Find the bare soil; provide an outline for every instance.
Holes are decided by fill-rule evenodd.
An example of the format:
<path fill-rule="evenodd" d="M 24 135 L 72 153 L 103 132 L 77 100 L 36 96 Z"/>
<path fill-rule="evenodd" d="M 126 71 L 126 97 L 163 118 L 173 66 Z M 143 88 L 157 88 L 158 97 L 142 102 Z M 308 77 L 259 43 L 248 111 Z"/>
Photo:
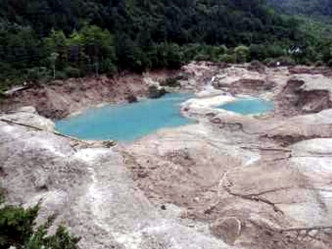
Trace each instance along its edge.
<path fill-rule="evenodd" d="M 37 85 L 25 90 L 16 92 L 5 100 L 1 102 L 0 111 L 7 112 L 14 111 L 23 106 L 34 106 L 40 115 L 54 120 L 64 118 L 73 113 L 81 111 L 87 108 L 106 103 L 112 103 L 131 102 L 133 98 L 143 98 L 148 96 L 148 85 L 146 81 L 146 75 L 140 74 L 125 73 L 112 78 L 104 76 L 97 78 L 92 77 L 73 79 L 62 81 L 57 80 L 45 85 Z M 149 73 L 148 77 L 154 80 L 160 81 L 173 75 L 172 71 L 162 70 Z"/>

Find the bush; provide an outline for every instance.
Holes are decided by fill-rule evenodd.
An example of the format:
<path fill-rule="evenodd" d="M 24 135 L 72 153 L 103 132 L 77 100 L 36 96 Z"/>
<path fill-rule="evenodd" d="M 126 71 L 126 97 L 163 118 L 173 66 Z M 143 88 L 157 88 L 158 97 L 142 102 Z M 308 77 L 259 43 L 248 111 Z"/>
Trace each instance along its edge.
<path fill-rule="evenodd" d="M 36 223 L 35 221 L 38 215 L 39 205 L 31 208 L 25 209 L 23 207 L 11 206 L 6 206 L 0 209 L 0 249 L 7 249 L 13 246 L 19 249 L 38 249 L 42 248 L 57 249 L 78 249 L 77 243 L 79 242 L 79 238 L 70 235 L 66 229 L 62 226 L 59 227 L 54 235 L 48 236 L 47 231 L 53 223 L 54 219 L 52 216 L 46 223 L 34 229 Z"/>
<path fill-rule="evenodd" d="M 247 61 L 248 61 L 250 52 L 249 48 L 245 46 L 239 46 L 235 48 L 234 51 L 236 57 L 236 61 L 239 63 L 243 63 Z"/>
<path fill-rule="evenodd" d="M 275 58 L 280 57 L 286 56 L 286 52 L 285 49 L 280 46 L 276 44 L 273 44 L 266 46 L 267 53 L 266 56 L 269 57 Z"/>
<path fill-rule="evenodd" d="M 276 59 L 280 64 L 280 66 L 292 66 L 296 64 L 293 58 L 287 56 L 283 56 L 281 57 L 280 57 Z"/>
<path fill-rule="evenodd" d="M 64 70 L 64 75 L 65 75 L 70 78 L 77 78 L 81 76 L 81 71 L 78 69 L 77 68 L 68 66 L 68 68 L 67 66 Z"/>
<path fill-rule="evenodd" d="M 271 67 L 273 67 L 277 65 L 277 60 L 273 58 L 266 58 L 263 62 L 266 66 Z"/>
<path fill-rule="evenodd" d="M 29 241 L 33 234 L 33 228 L 35 224 L 35 220 L 38 214 L 39 207 L 37 206 L 26 210 L 21 207 L 6 206 L 0 210 L 0 248 L 8 248 L 11 246 L 15 246 L 16 248 L 20 248 L 24 245 Z"/>
<path fill-rule="evenodd" d="M 102 66 L 102 71 L 108 75 L 113 75 L 117 72 L 117 68 L 116 66 L 111 59 L 107 59 L 103 61 Z"/>
<path fill-rule="evenodd" d="M 51 76 L 50 78 L 51 72 L 45 67 L 35 67 L 27 70 L 26 79 L 29 81 L 35 82 L 36 83 L 38 81 L 46 81 L 50 80 Z"/>
<path fill-rule="evenodd" d="M 320 67 L 324 66 L 324 62 L 322 61 L 316 61 L 314 64 L 315 67 Z"/>
<path fill-rule="evenodd" d="M 63 80 L 67 78 L 68 78 L 68 77 L 65 71 L 57 71 L 55 77 L 56 79 Z"/>
<path fill-rule="evenodd" d="M 312 61 L 311 61 L 307 58 L 303 58 L 301 64 L 303 64 L 307 66 L 312 66 L 313 65 Z"/>
<path fill-rule="evenodd" d="M 248 67 L 249 70 L 251 70 L 259 72 L 263 72 L 265 71 L 265 67 L 264 64 L 263 64 L 260 62 L 255 60 L 253 61 L 252 61 Z"/>
<path fill-rule="evenodd" d="M 205 55 L 205 59 L 202 60 L 209 61 L 214 61 L 214 62 L 218 61 L 218 58 L 223 55 L 227 53 L 228 50 L 226 46 L 222 45 L 223 46 L 203 46 L 204 50 L 204 54 L 203 59 Z"/>
<path fill-rule="evenodd" d="M 236 58 L 235 55 L 232 55 L 227 54 L 220 56 L 218 60 L 221 62 L 231 63 L 235 63 L 236 62 Z"/>
<path fill-rule="evenodd" d="M 254 44 L 250 46 L 250 55 L 251 59 L 256 60 L 264 60 L 267 56 L 267 51 L 266 47 L 267 46 Z"/>
<path fill-rule="evenodd" d="M 210 56 L 208 54 L 200 53 L 201 54 L 196 54 L 198 55 L 194 56 L 194 60 L 197 61 L 206 61 L 210 60 Z"/>
<path fill-rule="evenodd" d="M 332 67 L 332 59 L 330 59 L 329 61 L 328 59 L 327 65 L 328 67 Z"/>
<path fill-rule="evenodd" d="M 183 54 L 181 49 L 179 45 L 175 43 L 170 43 L 172 44 L 166 44 L 165 47 L 167 52 L 166 59 L 167 63 L 167 67 L 173 69 L 177 69 L 181 67 L 183 59 Z"/>

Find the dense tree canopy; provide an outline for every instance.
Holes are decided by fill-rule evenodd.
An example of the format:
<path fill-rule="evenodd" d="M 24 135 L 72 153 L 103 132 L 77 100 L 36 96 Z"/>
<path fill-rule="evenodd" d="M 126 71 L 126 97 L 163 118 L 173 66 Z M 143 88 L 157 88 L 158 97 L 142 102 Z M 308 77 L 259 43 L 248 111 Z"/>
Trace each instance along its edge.
<path fill-rule="evenodd" d="M 277 10 L 283 11 L 288 13 L 297 14 L 301 14 L 308 15 L 312 17 L 317 17 L 321 16 L 330 17 L 332 16 L 332 1 L 330 0 L 268 0 L 271 5 L 277 8 Z"/>
<path fill-rule="evenodd" d="M 242 62 L 250 60 L 263 60 L 270 57 L 275 58 L 289 55 L 290 46 L 306 48 L 310 37 L 300 26 L 298 21 L 291 17 L 279 14 L 266 5 L 265 0 L 97 0 L 2 0 L 0 4 L 0 81 L 2 86 L 26 80 L 33 82 L 42 79 L 47 81 L 53 78 L 80 77 L 88 74 L 113 73 L 119 70 L 141 71 L 152 68 L 169 67 L 174 68 L 190 60 L 207 60 L 233 62 Z"/>

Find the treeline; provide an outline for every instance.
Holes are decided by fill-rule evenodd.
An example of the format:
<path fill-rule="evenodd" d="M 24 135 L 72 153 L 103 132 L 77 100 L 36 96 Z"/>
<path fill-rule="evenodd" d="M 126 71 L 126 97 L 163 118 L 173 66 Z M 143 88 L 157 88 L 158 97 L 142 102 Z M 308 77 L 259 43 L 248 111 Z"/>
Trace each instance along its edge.
<path fill-rule="evenodd" d="M 149 69 L 166 67 L 175 68 L 191 60 L 206 60 L 232 62 L 243 62 L 251 60 L 272 60 L 280 57 L 298 62 L 324 60 L 328 62 L 330 58 L 313 58 L 319 46 L 308 38 L 308 34 L 299 28 L 299 22 L 291 17 L 280 15 L 267 6 L 264 0 L 99 0 L 2 0 L 0 4 L 0 83 L 3 87 L 25 81 L 49 80 L 53 78 L 77 77 L 92 74 L 97 75 L 103 73 L 112 74 L 118 71 L 127 70 L 139 72 Z"/>

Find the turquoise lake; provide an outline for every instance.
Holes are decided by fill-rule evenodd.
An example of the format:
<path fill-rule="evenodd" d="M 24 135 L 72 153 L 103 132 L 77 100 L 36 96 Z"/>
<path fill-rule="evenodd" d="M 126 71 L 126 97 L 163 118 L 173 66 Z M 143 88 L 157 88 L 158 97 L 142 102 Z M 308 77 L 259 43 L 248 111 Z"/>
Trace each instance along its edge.
<path fill-rule="evenodd" d="M 193 95 L 185 94 L 175 93 L 173 94 L 168 94 L 159 99 L 150 99 L 135 103 L 119 105 L 109 105 L 99 108 L 90 109 L 79 115 L 62 120 L 56 122 L 56 130 L 61 133 L 82 139 L 101 140 L 132 141 L 154 132 L 160 129 L 168 127 L 176 127 L 192 123 L 192 121 L 183 117 L 180 111 L 180 104 L 191 97 Z"/>
<path fill-rule="evenodd" d="M 244 115 L 261 114 L 269 112 L 274 110 L 274 106 L 273 102 L 257 98 L 241 98 L 241 99 L 219 106 L 218 108 L 224 109 L 230 111 Z"/>

